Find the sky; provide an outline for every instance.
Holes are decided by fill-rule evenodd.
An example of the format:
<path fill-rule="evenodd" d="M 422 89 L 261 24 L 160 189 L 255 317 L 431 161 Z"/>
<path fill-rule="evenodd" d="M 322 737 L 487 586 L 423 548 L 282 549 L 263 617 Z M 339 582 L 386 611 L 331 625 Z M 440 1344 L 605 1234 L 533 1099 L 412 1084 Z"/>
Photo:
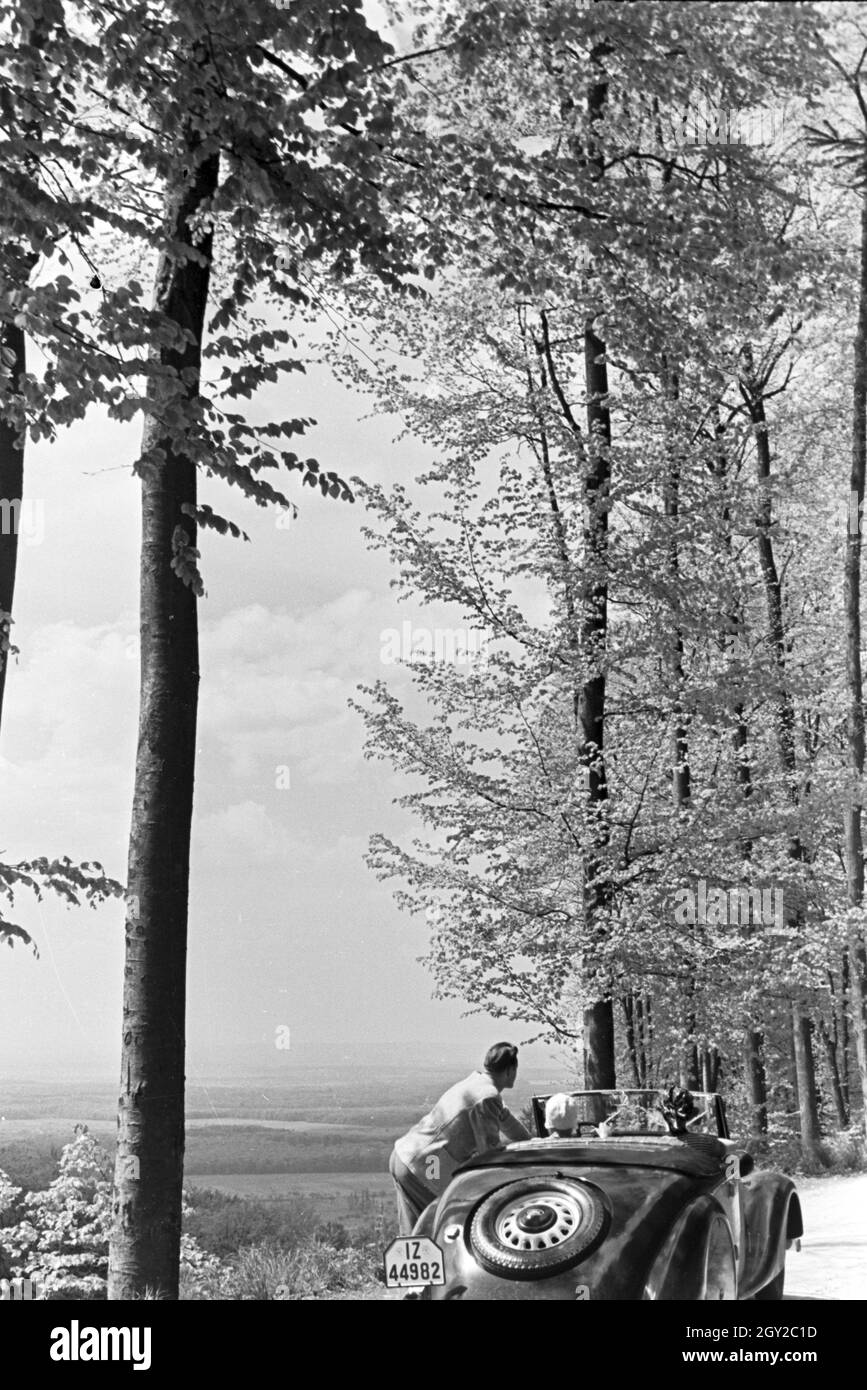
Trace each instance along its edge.
<path fill-rule="evenodd" d="M 470 1070 L 492 1041 L 530 1036 L 504 1019 L 462 1018 L 460 1003 L 431 999 L 432 980 L 418 959 L 426 949 L 427 924 L 402 912 L 362 861 L 371 832 L 405 833 L 409 822 L 392 801 L 406 788 L 385 763 L 364 761 L 362 719 L 347 706 L 358 685 L 382 677 L 405 688 L 409 673 L 381 659 L 388 646 L 383 634 L 407 621 L 434 628 L 444 616 L 396 602 L 387 558 L 365 549 L 363 507 L 324 499 L 291 476 L 287 487 L 300 511 L 288 527 L 220 483 L 206 483 L 201 498 L 248 530 L 251 545 L 208 532 L 200 538 L 207 595 L 200 605 L 202 675 L 192 859 L 188 991 L 188 1077 L 231 1076 L 337 1063 L 441 1063 Z M 98 861 L 124 881 L 138 714 L 137 596 L 140 530 L 138 485 L 131 473 L 141 431 L 95 415 L 48 445 L 28 446 L 25 487 L 32 505 L 21 535 L 13 633 L 20 655 L 9 671 L 0 747 L 0 856 L 5 862 L 42 854 Z M 34 933 L 40 959 L 19 944 L 0 955 L 0 1055 L 11 1076 L 114 1078 L 119 1065 L 123 939 L 123 904 L 68 910 L 51 899 L 32 905 L 22 897 L 11 916 Z M 371 402 L 336 385 L 324 367 L 267 388 L 256 403 L 282 417 L 315 416 L 308 452 L 345 477 L 404 482 L 428 460 L 419 443 L 394 441 L 399 421 L 369 418 Z M 524 1058 L 544 1064 L 551 1054 L 537 1045 Z"/>
<path fill-rule="evenodd" d="M 208 532 L 199 537 L 207 596 L 200 604 L 201 688 L 191 875 L 188 975 L 188 1078 L 250 1076 L 336 1063 L 476 1066 L 491 1042 L 529 1037 L 530 1029 L 478 1015 L 465 1019 L 460 1002 L 432 1000 L 432 979 L 419 960 L 428 945 L 426 921 L 401 911 L 362 861 L 372 832 L 406 837 L 413 828 L 393 800 L 407 789 L 386 764 L 363 759 L 363 721 L 348 705 L 358 686 L 382 678 L 406 690 L 410 674 L 382 658 L 390 652 L 389 632 L 454 623 L 454 615 L 396 602 L 388 559 L 365 548 L 363 507 L 321 498 L 295 474 L 285 487 L 300 509 L 290 526 L 219 482 L 202 481 L 199 498 L 246 529 L 251 545 Z M 21 655 L 9 671 L 0 737 L 0 860 L 68 854 L 73 860 L 97 860 L 124 882 L 138 719 L 139 489 L 130 469 L 139 447 L 140 420 L 123 426 L 95 413 L 51 444 L 27 445 L 25 490 L 31 502 L 21 534 L 13 635 Z M 40 958 L 19 945 L 0 954 L 0 1077 L 114 1079 L 119 1067 L 123 949 L 123 904 L 69 910 L 47 898 L 39 905 L 20 898 L 10 916 L 33 932 Z M 342 387 L 321 366 L 262 389 L 255 402 L 263 418 L 316 417 L 302 450 L 346 478 L 405 483 L 431 460 L 418 442 L 396 439 L 400 421 L 371 417 L 371 401 Z M 566 1057 L 535 1044 L 521 1056 L 526 1065 L 566 1065 Z M 379 28 L 391 28 L 379 3 L 364 6 Z M 391 30 L 398 52 L 412 47 L 408 32 Z"/>

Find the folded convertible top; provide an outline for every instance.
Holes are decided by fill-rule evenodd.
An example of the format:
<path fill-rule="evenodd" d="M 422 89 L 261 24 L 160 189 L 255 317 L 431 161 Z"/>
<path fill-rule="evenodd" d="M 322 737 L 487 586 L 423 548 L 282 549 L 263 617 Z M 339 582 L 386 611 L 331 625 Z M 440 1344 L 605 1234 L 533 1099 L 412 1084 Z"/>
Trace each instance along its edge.
<path fill-rule="evenodd" d="M 712 1176 L 722 1168 L 734 1145 L 707 1135 L 693 1135 L 683 1138 L 666 1135 L 620 1135 L 605 1139 L 584 1136 L 571 1139 L 551 1138 L 520 1141 L 480 1156 L 462 1168 L 500 1165 L 507 1153 L 509 1166 L 555 1162 L 663 1168 L 698 1176 Z"/>

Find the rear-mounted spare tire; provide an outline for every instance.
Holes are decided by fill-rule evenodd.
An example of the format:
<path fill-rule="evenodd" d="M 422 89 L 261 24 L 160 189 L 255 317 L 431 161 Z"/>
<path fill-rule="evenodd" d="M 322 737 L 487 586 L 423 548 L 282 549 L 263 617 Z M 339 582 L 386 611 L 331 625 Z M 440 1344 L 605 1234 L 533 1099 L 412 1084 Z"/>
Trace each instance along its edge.
<path fill-rule="evenodd" d="M 607 1214 L 600 1195 L 590 1185 L 563 1178 L 533 1178 L 514 1183 L 490 1193 L 477 1208 L 470 1225 L 470 1243 L 481 1265 L 488 1271 L 507 1278 L 526 1279 L 544 1278 L 568 1270 L 597 1245 L 603 1236 L 607 1220 Z"/>

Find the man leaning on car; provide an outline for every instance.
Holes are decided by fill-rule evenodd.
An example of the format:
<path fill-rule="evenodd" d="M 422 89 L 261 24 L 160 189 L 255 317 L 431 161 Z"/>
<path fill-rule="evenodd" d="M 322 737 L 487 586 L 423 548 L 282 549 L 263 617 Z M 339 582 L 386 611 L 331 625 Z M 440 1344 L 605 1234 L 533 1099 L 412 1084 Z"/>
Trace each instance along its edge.
<path fill-rule="evenodd" d="M 508 1043 L 497 1043 L 486 1052 L 483 1071 L 475 1071 L 445 1092 L 430 1111 L 396 1142 L 390 1158 L 389 1169 L 395 1185 L 400 1231 L 400 1235 L 409 1235 L 423 1210 L 442 1193 L 456 1169 L 477 1155 L 501 1146 L 501 1134 L 511 1141 L 529 1139 L 529 1132 L 501 1101 L 501 1092 L 514 1086 L 517 1074 L 517 1047 Z"/>

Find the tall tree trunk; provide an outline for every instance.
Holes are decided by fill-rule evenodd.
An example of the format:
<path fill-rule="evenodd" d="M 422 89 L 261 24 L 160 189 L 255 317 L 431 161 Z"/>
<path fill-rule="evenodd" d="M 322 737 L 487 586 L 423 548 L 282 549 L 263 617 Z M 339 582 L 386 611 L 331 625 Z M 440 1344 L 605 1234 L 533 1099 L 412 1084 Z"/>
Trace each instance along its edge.
<path fill-rule="evenodd" d="M 842 1089 L 839 1070 L 837 1045 L 830 1033 L 824 1020 L 820 1019 L 818 1023 L 818 1030 L 825 1054 L 838 1126 L 842 1130 L 848 1126 L 848 1115 Z"/>
<path fill-rule="evenodd" d="M 196 463 L 163 432 L 158 413 L 147 418 L 142 441 L 141 661 L 140 716 L 129 854 L 120 1095 L 108 1293 L 109 1299 L 128 1299 L 148 1288 L 171 1300 L 178 1297 L 184 1134 L 185 989 L 190 833 L 193 803 L 199 670 L 196 591 L 171 566 L 179 542 L 195 547 L 195 521 L 183 508 L 196 506 Z M 161 362 L 187 375 L 180 396 L 188 401 L 197 397 L 212 248 L 211 232 L 194 242 L 187 220 L 216 191 L 219 156 L 201 158 L 194 176 L 169 209 L 169 233 L 176 243 L 197 248 L 206 264 L 163 252 L 157 272 L 155 306 L 193 338 L 182 350 L 161 350 Z M 190 166 L 197 166 L 195 140 L 189 137 Z"/>
<path fill-rule="evenodd" d="M 718 1068 L 718 1061 L 716 1049 L 704 1047 L 701 1051 L 701 1074 L 702 1090 L 706 1092 L 713 1092 L 716 1088 L 716 1080 Z"/>
<path fill-rule="evenodd" d="M 1 728 L 7 675 L 12 646 L 11 629 L 18 554 L 18 540 L 23 502 L 25 422 L 20 393 L 26 367 L 25 330 L 11 321 L 0 326 L 0 353 L 10 381 L 9 396 L 15 399 L 13 410 L 0 412 L 0 503 L 3 509 L 0 531 L 0 724 Z M 36 13 L 27 19 L 29 45 L 34 53 L 43 53 L 52 39 L 62 38 L 63 22 L 58 13 L 52 14 L 50 8 L 43 14 Z M 41 144 L 42 128 L 40 121 L 29 119 L 19 122 L 11 97 L 5 90 L 0 93 L 0 105 L 9 131 L 20 125 L 20 133 L 29 141 Z M 20 244 L 13 248 L 19 261 L 20 284 L 12 289 L 25 287 L 39 259 L 39 254 Z M 24 155 L 23 163 L 27 176 L 37 183 L 40 176 L 39 160 L 34 153 Z"/>
<path fill-rule="evenodd" d="M 635 1010 L 635 1022 L 637 1038 L 637 1055 L 639 1075 L 639 1085 L 643 1088 L 648 1085 L 648 1073 L 650 1056 L 649 1015 L 649 1000 L 646 1006 L 640 993 L 634 996 Z"/>
<path fill-rule="evenodd" d="M 744 1031 L 743 1054 L 744 1071 L 750 1114 L 750 1134 L 762 1142 L 768 1131 L 767 1080 L 764 1058 L 764 1032 L 750 1019 Z M 752 780 L 749 750 L 749 732 L 743 703 L 739 701 L 734 704 L 734 728 L 732 732 L 732 744 L 735 762 L 735 778 L 745 805 L 749 804 L 752 793 Z M 724 440 L 724 430 L 717 405 L 714 410 L 714 432 L 716 444 L 715 473 L 719 479 L 726 479 L 728 472 L 728 458 Z M 724 541 L 727 557 L 731 558 L 732 548 L 730 509 L 727 500 L 723 506 Z M 741 855 L 746 862 L 752 858 L 752 840 L 748 833 L 740 841 Z M 728 617 L 730 626 L 736 631 L 741 617 L 740 604 L 737 598 Z"/>
<path fill-rule="evenodd" d="M 764 1032 L 750 1021 L 744 1032 L 744 1068 L 750 1113 L 750 1134 L 756 1137 L 765 1137 L 768 1129 L 767 1096 L 767 1079 L 764 1061 Z M 736 760 L 736 774 L 744 800 L 748 801 L 752 793 L 751 770 L 748 754 L 748 734 L 743 707 L 740 703 L 735 709 L 736 723 L 733 738 Z M 740 845 L 745 859 L 751 859 L 752 842 L 746 837 Z"/>
<path fill-rule="evenodd" d="M 764 397 L 767 382 L 755 376 L 751 349 L 747 347 L 744 352 L 747 374 L 741 388 L 753 424 L 760 498 L 757 519 L 757 542 L 768 616 L 768 645 L 776 669 L 775 718 L 779 762 L 786 780 L 787 797 L 794 808 L 800 804 L 795 745 L 795 712 L 786 672 L 785 629 L 781 586 L 771 532 L 773 517 L 770 491 L 771 457 Z M 796 1070 L 798 1082 L 802 1149 L 807 1157 L 818 1157 L 817 1143 L 820 1131 L 810 1020 L 797 998 L 792 1004 Z M 790 858 L 798 863 L 804 860 L 803 846 L 797 831 L 790 835 L 788 850 Z M 789 920 L 798 921 L 797 912 Z"/>
<path fill-rule="evenodd" d="M 685 995 L 684 1020 L 685 1039 L 682 1052 L 679 1082 L 681 1086 L 691 1090 L 700 1090 L 700 1074 L 699 1051 L 695 1036 L 697 1025 L 695 1006 L 695 976 L 690 972 L 687 976 L 684 986 Z"/>
<path fill-rule="evenodd" d="M 648 1082 L 654 1073 L 655 1064 L 654 1055 L 654 1015 L 652 997 L 645 994 L 643 1010 L 643 1031 L 645 1042 L 646 1063 L 645 1072 L 645 1078 Z"/>
<path fill-rule="evenodd" d="M 684 679 L 684 643 L 682 630 L 675 617 L 672 634 L 667 646 L 667 667 L 672 697 L 670 730 L 671 784 L 673 805 L 677 817 L 688 807 L 691 793 L 691 776 L 686 715 L 683 699 Z M 674 436 L 669 440 L 663 495 L 663 507 L 667 525 L 666 568 L 671 593 L 676 595 L 680 574 L 679 534 L 681 463 L 680 453 Z M 695 951 L 689 951 L 687 965 L 689 975 L 685 986 L 684 1045 L 681 1067 L 681 1084 L 692 1090 L 700 1089 L 699 1051 L 696 1039 L 697 1020 L 696 1013 L 697 984 L 695 974 Z M 670 368 L 667 357 L 663 355 L 663 374 L 666 398 L 674 408 L 679 398 L 679 380 L 677 371 Z"/>
<path fill-rule="evenodd" d="M 744 1068 L 750 1113 L 750 1134 L 756 1137 L 765 1137 L 768 1129 L 767 1098 L 767 1080 L 764 1059 L 764 1033 L 750 1021 L 744 1032 Z M 736 725 L 733 735 L 733 742 L 736 759 L 736 774 L 744 800 L 748 801 L 752 794 L 751 769 L 748 754 L 748 732 L 742 704 L 735 707 Z M 740 844 L 745 859 L 751 859 L 752 844 L 748 837 Z"/>
<path fill-rule="evenodd" d="M 584 484 L 584 525 L 585 569 L 581 595 L 581 632 L 585 666 L 588 672 L 579 695 L 578 716 L 581 759 L 585 769 L 591 843 L 584 864 L 585 919 L 590 950 L 605 932 L 604 919 L 612 897 L 601 860 L 608 842 L 607 806 L 608 792 L 604 754 L 608 581 L 608 523 L 611 429 L 606 349 L 594 329 L 595 317 L 587 316 L 584 331 L 587 442 Z M 616 1085 L 613 1006 L 610 989 L 598 990 L 602 981 L 597 980 L 598 997 L 584 1009 L 583 1026 L 584 1084 L 587 1089 L 607 1089 Z M 591 130 L 603 118 L 608 82 L 602 78 L 592 82 L 587 96 Z M 599 180 L 604 176 L 604 163 L 593 147 L 592 135 L 587 164 Z M 591 70 L 600 73 L 600 60 L 609 52 L 608 44 L 599 44 L 591 52 Z"/>
<path fill-rule="evenodd" d="M 848 949 L 843 949 L 841 960 L 840 993 L 839 1006 L 837 1010 L 838 1028 L 840 1044 L 841 1084 L 847 1112 L 851 1113 L 850 1074 L 851 1053 L 850 1046 L 849 1009 L 849 989 L 850 973 Z"/>
<path fill-rule="evenodd" d="M 11 641 L 11 626 L 17 565 L 18 541 L 23 493 L 24 453 L 24 436 L 12 411 L 0 415 L 0 506 L 2 510 L 2 525 L 0 529 L 0 721 L 1 725 Z M 18 397 L 26 366 L 25 336 L 22 329 L 12 324 L 5 324 L 0 335 L 0 352 L 10 376 L 10 394 Z"/>
<path fill-rule="evenodd" d="M 627 1050 L 633 1075 L 633 1079 L 636 1087 L 640 1088 L 642 1084 L 638 1056 L 635 1020 L 635 997 L 631 992 L 621 996 L 621 1005 L 623 1010 Z"/>
<path fill-rule="evenodd" d="M 846 628 L 846 667 L 849 702 L 847 727 L 850 785 L 844 821 L 848 906 L 860 909 L 864 894 L 864 867 L 861 811 L 862 786 L 865 758 L 865 729 L 861 659 L 861 535 L 867 463 L 867 183 L 862 183 L 860 266 L 858 317 L 854 345 L 852 444 L 849 503 L 857 506 L 858 526 L 848 527 L 844 572 L 844 605 Z M 854 924 L 849 933 L 851 1022 L 863 1107 L 863 1122 L 867 1129 L 867 953 L 862 931 Z"/>
<path fill-rule="evenodd" d="M 750 1132 L 752 1136 L 766 1136 L 768 1127 L 766 1076 L 763 1057 L 764 1036 L 760 1031 L 749 1026 L 745 1032 L 744 1049 L 744 1063 L 746 1084 L 750 1115 Z"/>
<path fill-rule="evenodd" d="M 605 879 L 601 856 L 607 844 L 607 805 L 608 793 L 604 755 L 606 675 L 604 667 L 607 638 L 607 511 L 610 476 L 609 450 L 611 441 L 605 344 L 596 336 L 590 320 L 585 327 L 585 359 L 588 437 L 584 516 L 585 574 L 581 598 L 582 642 L 586 666 L 592 671 L 581 687 L 578 712 L 582 762 L 585 768 L 591 844 L 585 859 L 585 910 L 590 948 L 605 930 L 600 923 L 610 903 L 610 888 Z M 612 999 L 609 994 L 590 1003 L 584 1010 L 583 1033 L 585 1088 L 604 1089 L 616 1086 Z"/>
<path fill-rule="evenodd" d="M 799 1002 L 793 1001 L 792 1006 L 792 1031 L 800 1117 L 801 1146 L 805 1157 L 815 1163 L 820 1162 L 820 1131 L 818 1115 L 818 1105 L 812 1044 L 812 1027 L 809 1017 Z"/>

